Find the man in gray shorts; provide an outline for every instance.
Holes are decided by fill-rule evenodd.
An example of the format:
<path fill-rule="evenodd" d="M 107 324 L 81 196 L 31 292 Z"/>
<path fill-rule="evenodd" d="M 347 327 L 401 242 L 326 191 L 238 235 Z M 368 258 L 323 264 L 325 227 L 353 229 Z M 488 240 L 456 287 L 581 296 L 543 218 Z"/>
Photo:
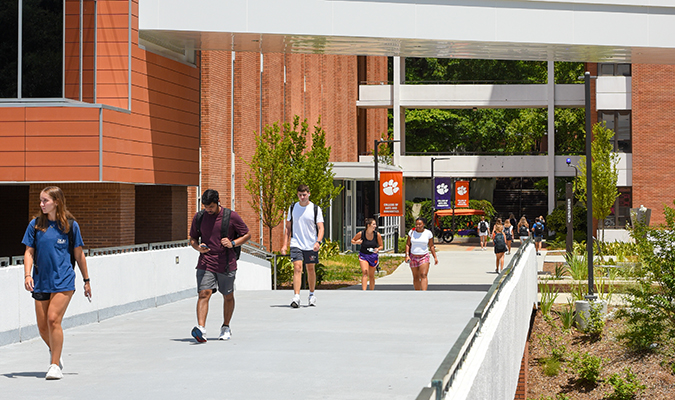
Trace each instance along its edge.
<path fill-rule="evenodd" d="M 192 222 L 190 232 L 190 245 L 200 253 L 197 269 L 197 287 L 199 296 L 197 306 L 197 319 L 198 325 L 193 328 L 191 335 L 200 343 L 206 342 L 206 321 L 210 297 L 217 289 L 224 295 L 224 320 L 220 331 L 219 340 L 229 340 L 231 336 L 230 322 L 234 309 L 235 304 L 233 291 L 237 265 L 237 260 L 235 249 L 248 241 L 251 236 L 247 226 L 236 212 L 220 207 L 218 191 L 207 189 L 202 196 L 202 204 L 205 208 L 195 215 Z M 227 232 L 226 236 L 220 232 Z"/>
<path fill-rule="evenodd" d="M 286 254 L 287 247 L 290 241 L 290 253 L 294 268 L 293 282 L 294 296 L 291 302 L 291 308 L 298 308 L 300 304 L 300 292 L 303 268 L 303 260 L 307 268 L 307 279 L 310 292 L 308 300 L 309 306 L 316 306 L 316 297 L 314 293 L 316 282 L 315 265 L 318 261 L 318 253 L 324 233 L 324 221 L 321 209 L 309 200 L 310 194 L 308 185 L 300 185 L 297 190 L 298 201 L 290 207 L 285 227 L 284 243 L 281 249 L 281 254 Z"/>

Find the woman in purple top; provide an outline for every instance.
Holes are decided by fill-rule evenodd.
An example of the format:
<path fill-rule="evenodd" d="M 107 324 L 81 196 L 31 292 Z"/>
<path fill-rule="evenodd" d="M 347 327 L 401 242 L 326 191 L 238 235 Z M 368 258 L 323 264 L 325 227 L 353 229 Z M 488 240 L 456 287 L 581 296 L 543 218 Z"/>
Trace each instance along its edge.
<path fill-rule="evenodd" d="M 379 259 L 378 252 L 383 249 L 383 242 L 382 237 L 377 230 L 376 221 L 372 218 L 366 218 L 365 223 L 366 227 L 365 231 L 357 233 L 351 241 L 352 245 L 361 245 L 359 255 L 359 260 L 362 271 L 362 289 L 366 291 L 368 280 L 370 283 L 370 289 L 373 290 L 375 282 L 375 270 L 379 263 Z"/>

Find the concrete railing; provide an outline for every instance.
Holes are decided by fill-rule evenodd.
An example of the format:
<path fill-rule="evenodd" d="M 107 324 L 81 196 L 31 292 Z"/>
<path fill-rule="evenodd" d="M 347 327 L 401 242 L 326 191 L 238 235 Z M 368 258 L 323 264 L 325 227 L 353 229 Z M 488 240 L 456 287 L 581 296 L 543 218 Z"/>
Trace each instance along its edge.
<path fill-rule="evenodd" d="M 155 250 L 120 252 L 113 254 L 86 257 L 92 286 L 92 299 L 91 303 L 83 296 L 80 272 L 77 268 L 76 292 L 70 304 L 63 322 L 65 328 L 96 322 L 119 315 L 197 296 L 195 270 L 199 252 L 184 245 Z M 38 336 L 33 299 L 23 286 L 24 265 L 12 265 L 0 269 L 0 346 L 30 339 Z M 236 290 L 270 290 L 272 285 L 270 262 L 243 252 L 240 257 L 235 285 Z"/>
<path fill-rule="evenodd" d="M 454 400 L 477 399 L 512 400 L 515 395 L 533 308 L 537 301 L 537 261 L 534 246 L 530 240 L 519 249 L 503 273 L 498 276 L 490 289 L 475 311 L 473 316 L 433 376 L 429 387 L 423 388 L 416 399 L 420 400 L 440 400 L 445 398 Z"/>

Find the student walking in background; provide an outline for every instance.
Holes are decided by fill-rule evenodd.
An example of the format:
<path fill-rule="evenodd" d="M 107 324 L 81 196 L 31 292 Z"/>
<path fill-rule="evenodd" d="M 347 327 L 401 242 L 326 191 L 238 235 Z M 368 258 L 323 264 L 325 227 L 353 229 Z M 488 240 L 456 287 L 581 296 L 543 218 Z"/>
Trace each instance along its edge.
<path fill-rule="evenodd" d="M 527 240 L 530 234 L 529 229 L 529 225 L 524 215 L 520 220 L 517 227 L 517 231 L 520 239 L 521 245 Z"/>
<path fill-rule="evenodd" d="M 506 239 L 504 233 L 503 234 L 504 226 L 501 224 L 496 224 L 494 231 L 492 235 L 492 239 L 494 243 L 494 250 L 496 257 L 496 268 L 495 272 L 498 273 L 502 272 L 504 265 L 505 254 L 507 250 Z"/>
<path fill-rule="evenodd" d="M 408 234 L 406 245 L 406 257 L 405 261 L 409 262 L 413 277 L 414 290 L 427 290 L 428 286 L 428 275 L 430 263 L 429 252 L 433 255 L 436 266 L 438 261 L 433 241 L 433 235 L 430 230 L 425 229 L 425 221 L 421 218 L 415 219 L 415 228 L 411 230 Z"/>
<path fill-rule="evenodd" d="M 486 250 L 487 240 L 488 236 L 490 232 L 490 226 L 488 222 L 486 221 L 484 216 L 481 216 L 481 220 L 478 224 L 477 229 L 480 240 L 480 244 L 481 248 L 482 251 Z"/>
<path fill-rule="evenodd" d="M 379 251 L 383 250 L 383 241 L 382 237 L 377 230 L 376 220 L 372 218 L 366 218 L 365 223 L 366 229 L 356 234 L 350 242 L 354 245 L 360 245 L 359 257 L 359 261 L 362 272 L 362 290 L 366 290 L 369 281 L 370 283 L 370 289 L 373 290 L 375 285 L 375 272 L 376 268 L 379 264 Z"/>
<path fill-rule="evenodd" d="M 507 219 L 504 223 L 504 234 L 506 242 L 507 248 L 507 255 L 511 253 L 511 247 L 513 239 L 513 230 L 514 228 L 509 219 Z"/>
<path fill-rule="evenodd" d="M 40 204 L 41 212 L 29 223 L 22 241 L 26 248 L 24 256 L 24 286 L 26 290 L 32 292 L 32 296 L 35 300 L 35 310 L 39 334 L 50 350 L 50 365 L 45 377 L 49 381 L 63 378 L 62 352 L 64 337 L 61 323 L 70 301 L 75 291 L 75 280 L 74 261 L 76 261 L 84 281 L 84 295 L 91 300 L 91 289 L 86 260 L 82 249 L 84 245 L 78 223 L 67 209 L 65 195 L 59 187 L 51 186 L 40 192 Z"/>
<path fill-rule="evenodd" d="M 533 236 L 535 241 L 536 253 L 537 255 L 541 255 L 540 250 L 541 252 L 542 243 L 544 232 L 544 225 L 541 221 L 540 218 L 536 218 L 532 228 Z"/>

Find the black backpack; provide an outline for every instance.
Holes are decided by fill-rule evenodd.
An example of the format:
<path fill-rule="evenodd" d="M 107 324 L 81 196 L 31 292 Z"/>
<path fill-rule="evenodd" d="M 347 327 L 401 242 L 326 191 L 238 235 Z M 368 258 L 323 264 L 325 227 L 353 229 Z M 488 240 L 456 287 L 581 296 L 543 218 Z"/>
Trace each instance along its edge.
<path fill-rule="evenodd" d="M 506 248 L 506 246 L 504 236 L 502 233 L 495 233 L 494 241 L 494 245 L 496 249 L 500 250 Z"/>
<path fill-rule="evenodd" d="M 314 222 L 317 235 L 318 235 L 319 231 L 318 230 L 317 220 L 318 210 L 318 205 L 314 203 L 312 203 L 314 207 Z M 294 202 L 291 207 L 290 212 L 290 219 L 291 227 L 290 232 L 292 238 L 293 230 L 293 212 L 294 208 L 297 203 L 298 202 Z"/>
<path fill-rule="evenodd" d="M 540 222 L 536 222 L 534 226 L 534 231 L 535 235 L 540 236 L 543 234 L 543 226 Z"/>
<path fill-rule="evenodd" d="M 511 226 L 507 229 L 508 228 L 504 228 L 504 233 L 506 237 L 506 240 L 512 240 L 512 226 Z"/>
<path fill-rule="evenodd" d="M 223 214 L 221 228 L 220 232 L 221 234 L 221 238 L 227 238 L 228 236 L 230 216 L 232 210 L 223 207 Z M 198 237 L 201 238 L 201 225 L 205 211 L 204 208 L 197 213 L 196 228 L 198 233 Z M 239 260 L 241 252 L 241 246 L 237 246 L 232 248 L 234 252 L 236 260 Z M 232 241 L 242 236 L 240 235 L 235 237 Z M 238 231 L 237 233 L 235 229 L 235 235 L 238 235 Z"/>
<path fill-rule="evenodd" d="M 523 237 L 528 236 L 529 236 L 529 233 L 527 228 L 525 225 L 521 225 L 519 229 L 519 236 Z"/>
<path fill-rule="evenodd" d="M 485 221 L 481 221 L 479 224 L 479 229 L 481 233 L 487 232 L 488 228 L 487 227 L 487 223 Z"/>

